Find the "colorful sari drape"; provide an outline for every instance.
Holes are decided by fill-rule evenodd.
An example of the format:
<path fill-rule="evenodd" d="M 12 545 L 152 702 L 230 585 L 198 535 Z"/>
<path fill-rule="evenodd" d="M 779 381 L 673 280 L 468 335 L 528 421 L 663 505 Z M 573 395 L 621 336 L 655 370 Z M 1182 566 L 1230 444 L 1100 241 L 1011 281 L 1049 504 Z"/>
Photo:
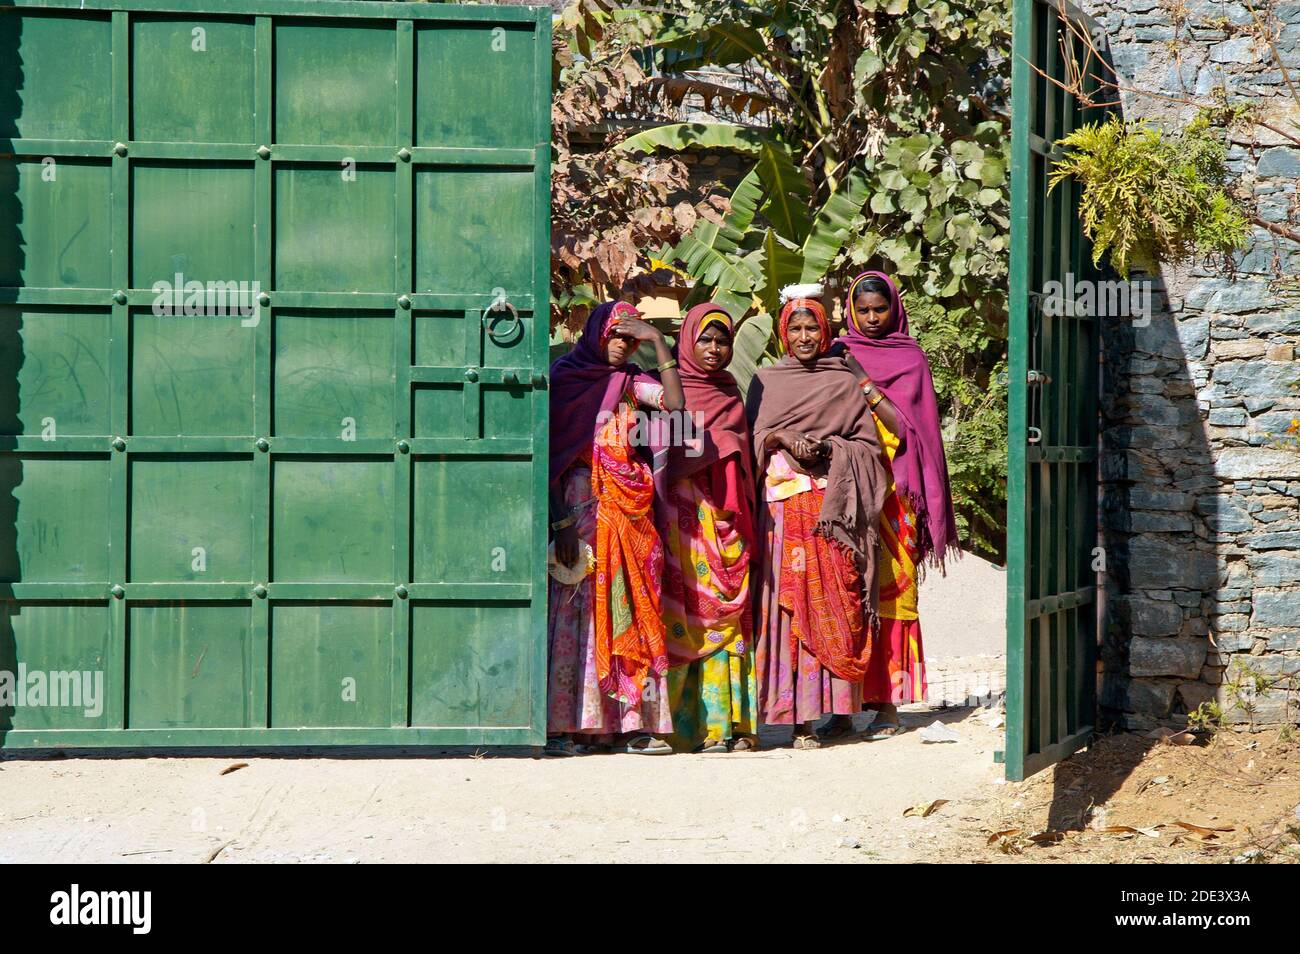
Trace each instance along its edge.
<path fill-rule="evenodd" d="M 785 502 L 781 562 L 780 606 L 792 615 L 792 633 L 822 665 L 840 679 L 855 681 L 863 679 L 871 654 L 871 640 L 864 638 L 866 623 L 862 598 L 862 581 L 851 554 L 842 544 L 815 531 L 822 502 L 821 493 L 811 490 L 791 496 Z"/>
<path fill-rule="evenodd" d="M 716 508 L 697 479 L 683 478 L 670 484 L 663 599 L 669 654 L 674 664 L 684 664 L 720 651 L 742 654 L 749 625 L 749 571 L 751 548 L 743 539 L 731 513 Z"/>
<path fill-rule="evenodd" d="M 634 409 L 624 402 L 607 423 L 594 445 L 591 484 L 597 507 L 595 590 L 595 642 L 597 674 L 601 690 L 626 705 L 635 705 L 641 700 L 648 672 L 662 675 L 668 667 L 659 595 L 664 556 L 653 518 L 654 486 L 650 471 L 619 435 L 632 429 Z"/>
<path fill-rule="evenodd" d="M 744 539 L 731 512 L 719 508 L 711 498 L 707 473 L 672 482 L 668 495 L 663 604 L 669 655 L 673 666 L 667 673 L 674 729 L 673 747 L 691 749 L 704 740 L 719 742 L 756 732 L 756 687 L 753 660 L 750 576 L 753 541 Z"/>
<path fill-rule="evenodd" d="M 676 350 L 688 410 L 703 431 L 693 447 L 675 447 L 670 458 L 670 481 L 662 523 L 665 547 L 663 605 L 670 662 L 669 689 L 672 700 L 675 746 L 691 748 L 704 739 L 715 743 L 756 732 L 756 687 L 752 662 L 750 579 L 753 545 L 752 495 L 753 485 L 749 431 L 741 396 L 733 376 L 723 368 L 709 370 L 697 361 L 695 347 L 707 328 L 715 325 L 730 334 L 734 326 L 729 316 L 714 304 L 693 307 L 683 322 Z"/>
<path fill-rule="evenodd" d="M 917 517 L 907 499 L 892 480 L 879 523 L 881 554 L 877 574 L 879 633 L 877 639 L 878 647 L 864 676 L 863 699 L 869 703 L 909 704 L 926 701 L 927 687 L 921 630 L 918 613 L 918 572 L 921 559 L 921 543 Z M 882 444 L 891 463 L 901 442 L 877 419 Z"/>

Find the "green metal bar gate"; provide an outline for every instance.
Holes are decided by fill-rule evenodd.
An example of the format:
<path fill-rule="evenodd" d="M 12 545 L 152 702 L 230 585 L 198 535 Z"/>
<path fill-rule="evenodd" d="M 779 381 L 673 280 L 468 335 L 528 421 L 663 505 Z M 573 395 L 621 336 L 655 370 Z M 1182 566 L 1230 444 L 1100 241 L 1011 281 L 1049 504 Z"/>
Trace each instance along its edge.
<path fill-rule="evenodd" d="M 1084 42 L 1065 27 L 1063 16 L 1090 32 L 1096 25 L 1063 0 L 1014 0 L 1012 92 L 1012 254 L 1010 280 L 1008 470 L 1008 666 L 1006 776 L 1017 781 L 1085 746 L 1094 726 L 1097 591 L 1093 552 L 1097 544 L 1098 322 L 1065 303 L 1063 315 L 1042 307 L 1047 283 L 1096 279 L 1078 219 L 1079 186 L 1069 180 L 1048 194 L 1050 164 L 1061 152 L 1053 143 L 1084 123 L 1101 118 L 1046 76 L 1067 84 L 1067 58 L 1085 64 Z M 1095 74 L 1086 81 L 1096 90 Z"/>
<path fill-rule="evenodd" d="M 24 701 L 0 701 L 0 742 L 4 747 L 341 744 L 541 744 L 545 733 L 547 396 L 551 22 L 547 8 L 303 0 L 14 0 L 0 10 L 0 500 L 0 670 L 26 674 Z M 70 694 L 76 673 L 101 674 L 100 704 L 53 705 L 52 679 Z M 226 291 L 209 285 L 246 284 L 237 313 L 220 314 Z"/>

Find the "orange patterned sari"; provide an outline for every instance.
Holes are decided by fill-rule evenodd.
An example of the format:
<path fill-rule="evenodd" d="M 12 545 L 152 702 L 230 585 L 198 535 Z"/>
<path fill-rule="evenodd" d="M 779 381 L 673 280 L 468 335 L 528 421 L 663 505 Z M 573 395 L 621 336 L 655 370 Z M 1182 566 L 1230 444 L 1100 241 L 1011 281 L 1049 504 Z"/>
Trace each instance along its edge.
<path fill-rule="evenodd" d="M 851 554 L 843 545 L 815 531 L 822 504 L 823 491 L 815 488 L 785 499 L 779 599 L 781 607 L 792 614 L 791 632 L 817 659 L 820 664 L 841 679 L 859 682 L 868 669 L 871 652 L 863 606 L 862 581 Z"/>
<path fill-rule="evenodd" d="M 625 437 L 633 426 L 634 409 L 624 401 L 596 440 L 593 454 L 592 491 L 597 503 L 595 590 L 595 647 L 596 669 L 601 691 L 632 707 L 640 702 L 648 673 L 664 674 L 668 664 L 660 601 L 663 563 L 662 545 L 652 519 L 654 489 L 651 471 L 631 450 Z"/>

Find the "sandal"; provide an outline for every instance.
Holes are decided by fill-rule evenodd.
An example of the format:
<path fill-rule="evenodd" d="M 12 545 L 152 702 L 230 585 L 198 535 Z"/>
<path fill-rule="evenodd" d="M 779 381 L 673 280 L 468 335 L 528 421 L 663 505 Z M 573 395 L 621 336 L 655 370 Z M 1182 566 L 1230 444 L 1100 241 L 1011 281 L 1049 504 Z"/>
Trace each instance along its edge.
<path fill-rule="evenodd" d="M 855 733 L 852 716 L 836 714 L 831 716 L 828 722 L 818 730 L 817 734 L 821 739 L 830 741 L 842 739 Z"/>
<path fill-rule="evenodd" d="M 697 751 L 698 754 L 725 754 L 729 751 L 728 746 L 726 741 L 721 739 L 707 739 Z"/>
<path fill-rule="evenodd" d="M 625 742 L 623 751 L 629 754 L 650 755 L 672 755 L 672 749 L 669 744 L 648 734 L 636 734 Z"/>
<path fill-rule="evenodd" d="M 878 725 L 873 722 L 869 727 L 865 737 L 867 741 L 875 741 L 893 737 L 902 731 L 900 723 L 883 723 Z"/>
<path fill-rule="evenodd" d="M 795 735 L 793 742 L 793 748 L 798 749 L 816 749 L 821 747 L 821 743 L 816 734 L 811 735 Z"/>
<path fill-rule="evenodd" d="M 564 757 L 571 757 L 579 754 L 576 746 L 572 739 L 563 737 L 555 737 L 547 739 L 542 753 L 547 756 Z"/>
<path fill-rule="evenodd" d="M 741 753 L 759 751 L 760 746 L 757 737 L 752 735 L 743 735 L 735 737 L 732 742 L 731 751 Z"/>

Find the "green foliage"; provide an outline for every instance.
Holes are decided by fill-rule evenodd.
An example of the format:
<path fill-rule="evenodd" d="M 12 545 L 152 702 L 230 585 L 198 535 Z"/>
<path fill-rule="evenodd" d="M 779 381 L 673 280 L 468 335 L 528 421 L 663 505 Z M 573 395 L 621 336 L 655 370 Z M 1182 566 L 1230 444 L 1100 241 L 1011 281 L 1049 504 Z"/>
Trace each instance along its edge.
<path fill-rule="evenodd" d="M 770 314 L 762 313 L 747 318 L 737 330 L 734 343 L 733 357 L 729 369 L 743 392 L 747 393 L 750 382 L 758 368 L 771 362 L 775 356 L 769 351 L 773 329 L 773 319 Z"/>
<path fill-rule="evenodd" d="M 947 307 L 922 295 L 905 295 L 912 332 L 928 356 L 942 417 L 943 433 L 955 510 L 962 539 L 987 556 L 996 559 L 1004 558 L 1006 509 L 1005 486 L 1007 458 L 1006 443 L 1007 398 L 1004 312 L 970 305 Z"/>
<path fill-rule="evenodd" d="M 1188 728 L 1194 731 L 1212 734 L 1218 730 L 1223 716 L 1223 710 L 1216 701 L 1211 700 L 1200 704 L 1186 716 Z"/>
<path fill-rule="evenodd" d="M 892 273 L 933 299 L 973 302 L 994 294 L 1000 300 L 1008 266 L 1008 211 L 1006 141 L 1001 123 L 988 120 L 969 129 L 967 138 L 947 142 L 936 132 L 919 132 L 892 139 L 873 169 L 871 215 L 848 250 L 847 260 L 856 267 L 881 258 Z"/>
<path fill-rule="evenodd" d="M 998 559 L 1005 553 L 1005 319 L 1009 216 L 1006 89 L 1009 72 L 1010 10 L 1004 0 L 678 0 L 653 7 L 644 60 L 658 77 L 684 84 L 698 81 L 702 67 L 741 67 L 767 98 L 765 130 L 722 123 L 671 124 L 649 128 L 626 140 L 619 153 L 650 156 L 722 148 L 753 158 L 753 168 L 732 190 L 730 210 L 719 220 L 705 211 L 682 238 L 656 246 L 652 257 L 674 263 L 692 282 L 686 304 L 713 299 L 746 320 L 740 327 L 733 372 L 747 383 L 755 368 L 776 356 L 772 317 L 781 285 L 819 279 L 834 288 L 863 268 L 879 268 L 895 276 L 912 304 L 914 330 L 932 360 L 963 541 Z M 604 11 L 608 0 L 575 0 Z"/>
<path fill-rule="evenodd" d="M 1059 142 L 1069 153 L 1055 163 L 1050 178 L 1050 189 L 1071 177 L 1083 185 L 1079 218 L 1092 243 L 1094 264 L 1105 255 L 1123 277 L 1133 265 L 1149 270 L 1158 262 L 1177 262 L 1197 255 L 1209 258 L 1224 257 L 1247 246 L 1250 222 L 1245 211 L 1227 190 L 1226 147 L 1203 112 L 1182 131 L 1170 133 L 1148 125 L 1125 123 L 1116 117 L 1083 126 Z"/>
<path fill-rule="evenodd" d="M 870 195 L 865 172 L 854 170 L 813 214 L 808 207 L 810 191 L 805 173 L 795 165 L 788 148 L 735 125 L 694 123 L 652 129 L 625 140 L 618 149 L 629 153 L 650 152 L 663 148 L 721 148 L 756 157 L 756 164 L 734 190 L 729 213 L 720 224 L 704 218 L 669 253 L 695 282 L 690 301 L 713 300 L 740 316 L 748 312 L 754 299 L 769 316 L 777 311 L 779 289 L 788 283 L 821 279 L 851 233 L 855 219 Z M 756 221 L 760 217 L 771 225 L 764 227 Z"/>

